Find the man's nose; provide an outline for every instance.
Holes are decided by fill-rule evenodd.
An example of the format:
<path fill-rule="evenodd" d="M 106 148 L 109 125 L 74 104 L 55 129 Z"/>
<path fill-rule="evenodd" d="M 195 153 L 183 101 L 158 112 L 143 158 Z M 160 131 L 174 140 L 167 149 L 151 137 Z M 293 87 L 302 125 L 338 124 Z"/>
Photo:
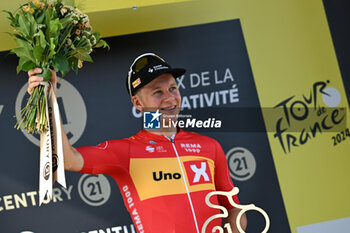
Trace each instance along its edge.
<path fill-rule="evenodd" d="M 164 95 L 164 100 L 170 101 L 175 99 L 175 98 L 174 94 L 169 91 L 166 91 Z"/>

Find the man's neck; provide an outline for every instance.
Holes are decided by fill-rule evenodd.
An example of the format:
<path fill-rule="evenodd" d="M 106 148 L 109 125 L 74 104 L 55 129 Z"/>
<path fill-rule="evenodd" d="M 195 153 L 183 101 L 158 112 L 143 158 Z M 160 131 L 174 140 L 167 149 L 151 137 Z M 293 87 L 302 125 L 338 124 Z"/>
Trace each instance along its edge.
<path fill-rule="evenodd" d="M 178 129 L 175 127 L 171 127 L 173 128 L 168 128 L 164 130 L 160 129 L 145 129 L 146 131 L 157 135 L 164 136 L 170 138 L 178 132 Z"/>

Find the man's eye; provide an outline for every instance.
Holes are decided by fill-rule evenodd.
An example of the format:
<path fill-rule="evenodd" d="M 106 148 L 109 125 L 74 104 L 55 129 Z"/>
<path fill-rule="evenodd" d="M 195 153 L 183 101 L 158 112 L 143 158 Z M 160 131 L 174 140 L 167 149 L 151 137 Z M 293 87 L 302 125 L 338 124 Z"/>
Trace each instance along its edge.
<path fill-rule="evenodd" d="M 155 91 L 154 94 L 161 94 L 163 92 L 159 90 L 160 91 Z"/>
<path fill-rule="evenodd" d="M 172 87 L 171 86 L 170 91 L 175 91 L 176 89 L 176 87 Z"/>

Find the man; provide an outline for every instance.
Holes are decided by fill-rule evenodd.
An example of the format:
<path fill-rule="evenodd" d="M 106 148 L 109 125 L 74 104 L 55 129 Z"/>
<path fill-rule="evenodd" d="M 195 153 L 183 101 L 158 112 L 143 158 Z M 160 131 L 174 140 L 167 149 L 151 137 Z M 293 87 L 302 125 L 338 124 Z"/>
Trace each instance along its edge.
<path fill-rule="evenodd" d="M 174 127 L 163 129 L 144 129 L 132 137 L 119 140 L 109 140 L 95 147 L 86 147 L 74 148 L 70 145 L 67 136 L 63 134 L 64 165 L 66 170 L 75 171 L 91 174 L 107 174 L 112 176 L 116 181 L 121 191 L 126 206 L 132 218 L 138 232 L 153 233 L 201 233 L 203 225 L 207 219 L 221 212 L 206 205 L 205 198 L 208 193 L 215 190 L 224 191 L 229 191 L 234 187 L 229 175 L 225 155 L 217 141 L 208 137 L 193 133 Z M 139 111 L 143 112 L 148 109 L 157 110 L 155 117 L 161 116 L 175 122 L 181 106 L 181 96 L 175 78 L 184 74 L 185 69 L 173 69 L 160 57 L 151 53 L 146 53 L 136 58 L 129 70 L 126 82 L 126 86 L 133 104 Z M 233 232 L 238 232 L 236 225 L 236 218 L 239 210 L 232 207 L 224 196 L 209 200 L 213 203 L 225 206 L 229 211 L 229 216 L 225 221 L 230 222 Z M 29 76 L 28 93 L 32 92 L 33 87 L 38 86 L 42 78 L 34 75 L 42 72 L 38 68 L 28 72 Z M 221 225 L 221 219 L 214 219 L 207 228 L 207 232 L 212 232 L 213 227 Z M 56 92 L 57 78 L 55 72 L 52 72 L 51 81 Z M 241 219 L 241 226 L 245 229 L 247 221 L 245 215 Z M 235 195 L 234 199 L 237 204 L 239 199 Z"/>

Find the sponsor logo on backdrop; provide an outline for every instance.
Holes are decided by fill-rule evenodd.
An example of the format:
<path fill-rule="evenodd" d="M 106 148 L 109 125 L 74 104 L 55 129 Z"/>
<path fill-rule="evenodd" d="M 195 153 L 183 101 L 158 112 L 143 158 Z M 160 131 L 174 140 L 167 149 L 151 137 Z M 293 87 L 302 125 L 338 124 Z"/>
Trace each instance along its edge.
<path fill-rule="evenodd" d="M 182 109 L 192 109 L 209 107 L 220 106 L 239 102 L 239 92 L 237 85 L 229 67 L 224 70 L 220 70 L 206 71 L 198 73 L 192 73 L 186 76 L 186 74 L 178 78 L 177 78 L 179 89 L 185 89 L 189 87 L 193 90 L 197 88 L 201 88 L 220 85 L 224 84 L 224 89 L 218 90 L 216 91 L 192 94 L 188 96 L 182 96 Z M 189 79 L 189 84 L 184 85 L 184 80 Z"/>
<path fill-rule="evenodd" d="M 0 116 L 3 110 L 4 105 L 0 105 Z"/>
<path fill-rule="evenodd" d="M 279 142 L 285 154 L 291 152 L 294 148 L 302 146 L 315 139 L 324 132 L 339 132 L 331 138 L 335 146 L 349 137 L 350 137 L 350 133 L 348 128 L 346 128 L 346 108 L 339 107 L 341 103 L 341 96 L 339 92 L 336 88 L 328 86 L 330 82 L 317 81 L 313 84 L 308 94 L 294 95 L 282 101 L 274 107 L 282 111 L 275 123 L 275 132 L 274 136 Z"/>
<path fill-rule="evenodd" d="M 222 70 L 217 70 L 204 71 L 195 73 L 191 73 L 183 75 L 177 78 L 177 83 L 180 91 L 183 90 L 191 89 L 191 95 L 182 95 L 182 110 L 188 110 L 201 108 L 216 107 L 235 104 L 240 101 L 239 96 L 239 89 L 234 77 L 230 68 L 227 68 Z M 135 118 L 139 118 L 143 116 L 133 105 L 132 109 L 132 113 Z M 209 88 L 214 90 L 210 91 L 196 93 L 196 89 L 204 89 L 202 88 L 208 89 Z"/>
<path fill-rule="evenodd" d="M 33 207 L 34 206 L 38 206 L 38 202 L 36 200 L 38 195 L 37 191 L 30 191 L 30 192 L 11 194 L 3 196 L 0 196 L 0 212 L 5 211 L 11 211 L 23 208 Z M 43 202 L 45 205 L 50 203 L 51 202 L 55 202 L 53 203 L 66 201 L 72 199 L 71 194 L 73 189 L 73 185 L 69 185 L 67 189 L 62 188 L 64 187 L 57 188 L 53 188 L 53 195 L 52 200 L 46 197 Z"/>
<path fill-rule="evenodd" d="M 91 175 L 85 174 L 80 177 L 78 184 L 78 191 L 81 198 L 86 204 L 93 206 L 100 206 L 104 204 L 109 200 L 111 192 L 111 189 L 110 184 L 107 178 L 103 175 Z"/>
<path fill-rule="evenodd" d="M 254 174 L 256 170 L 256 161 L 254 156 L 248 149 L 241 147 L 235 147 L 228 151 L 226 154 L 230 176 L 234 179 L 240 181 L 245 181 L 250 179 Z"/>
<path fill-rule="evenodd" d="M 114 226 L 110 227 L 101 229 L 92 230 L 81 232 L 82 233 L 137 233 L 133 224 L 131 224 L 129 225 Z"/>
<path fill-rule="evenodd" d="M 60 114 L 63 126 L 64 129 L 72 145 L 79 140 L 83 133 L 85 129 L 87 118 L 87 113 L 84 100 L 77 89 L 71 84 L 67 81 L 61 78 L 57 87 L 57 100 L 60 110 Z M 24 106 L 29 95 L 27 92 L 27 84 L 25 84 L 20 90 L 16 98 L 15 111 L 17 115 Z M 23 131 L 21 132 L 34 144 L 40 147 L 40 140 L 38 135 L 33 135 Z"/>
<path fill-rule="evenodd" d="M 31 231 L 21 231 L 23 232 L 19 232 L 22 233 L 35 233 Z"/>
<path fill-rule="evenodd" d="M 78 183 L 78 191 L 79 195 L 84 202 L 92 206 L 98 206 L 102 205 L 108 201 L 110 197 L 111 190 L 109 182 L 105 176 L 101 175 L 88 175 L 86 174 L 81 176 Z M 0 212 L 7 211 L 12 211 L 18 209 L 31 207 L 38 206 L 37 197 L 38 199 L 38 191 L 29 191 L 31 192 L 18 193 L 0 196 Z M 72 200 L 72 192 L 74 188 L 74 185 L 69 185 L 66 189 L 62 187 L 57 188 L 53 188 L 53 196 L 51 200 L 46 197 L 42 203 L 46 205 L 52 202 L 54 203 Z"/>

